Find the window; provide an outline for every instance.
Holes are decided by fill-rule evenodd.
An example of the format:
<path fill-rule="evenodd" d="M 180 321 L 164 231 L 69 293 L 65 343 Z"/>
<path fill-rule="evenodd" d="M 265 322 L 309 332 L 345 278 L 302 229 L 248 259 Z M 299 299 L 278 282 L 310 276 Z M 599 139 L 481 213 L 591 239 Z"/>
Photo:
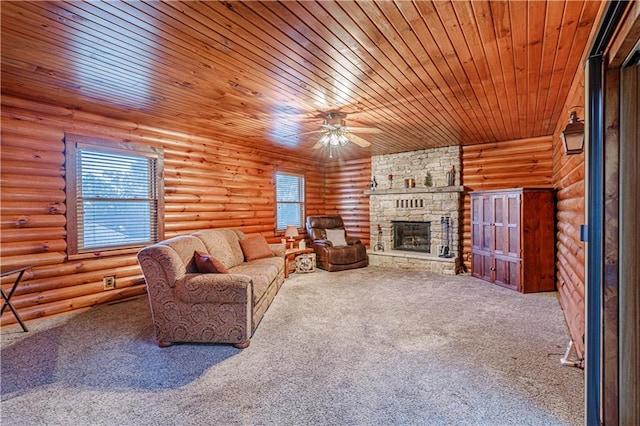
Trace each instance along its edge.
<path fill-rule="evenodd" d="M 294 225 L 299 229 L 304 228 L 305 208 L 304 210 L 305 194 L 305 187 L 304 176 L 293 174 L 278 172 L 276 174 L 276 201 L 277 205 L 276 218 L 276 231 L 284 231 L 288 225 Z"/>
<path fill-rule="evenodd" d="M 139 247 L 153 243 L 164 237 L 160 217 L 163 210 L 163 189 L 161 176 L 163 171 L 163 157 L 162 150 L 135 144 L 111 142 L 67 134 L 65 138 L 66 146 L 67 217 L 68 251 L 70 255 L 92 252 Z"/>

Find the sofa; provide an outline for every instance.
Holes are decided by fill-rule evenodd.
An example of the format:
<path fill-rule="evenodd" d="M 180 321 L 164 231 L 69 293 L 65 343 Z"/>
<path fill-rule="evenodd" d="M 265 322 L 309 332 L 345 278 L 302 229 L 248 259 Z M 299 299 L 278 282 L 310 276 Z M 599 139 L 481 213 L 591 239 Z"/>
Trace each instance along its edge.
<path fill-rule="evenodd" d="M 286 247 L 282 244 L 268 244 L 264 237 L 248 238 L 242 231 L 234 229 L 211 229 L 172 238 L 144 248 L 136 255 L 146 283 L 156 337 L 160 346 L 165 347 L 180 342 L 226 343 L 242 349 L 249 346 L 251 337 L 284 281 L 285 253 Z M 247 247 L 260 246 L 259 255 L 249 253 Z M 219 268 L 219 270 L 201 272 L 201 268 Z"/>
<path fill-rule="evenodd" d="M 361 242 L 359 238 L 347 235 L 341 215 L 325 215 L 323 216 L 309 216 L 306 221 L 307 239 L 311 241 L 309 247 L 313 249 L 316 254 L 317 266 L 322 269 L 332 272 L 364 267 L 368 266 L 368 256 L 366 250 L 366 246 Z"/>

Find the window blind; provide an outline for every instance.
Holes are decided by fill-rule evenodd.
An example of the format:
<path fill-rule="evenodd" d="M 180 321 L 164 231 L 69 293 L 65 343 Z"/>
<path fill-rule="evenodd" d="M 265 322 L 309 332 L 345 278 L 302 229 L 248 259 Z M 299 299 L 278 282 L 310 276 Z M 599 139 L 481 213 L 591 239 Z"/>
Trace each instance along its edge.
<path fill-rule="evenodd" d="M 76 185 L 78 252 L 109 248 L 122 248 L 147 244 L 157 241 L 157 214 L 158 204 L 155 180 L 156 172 L 156 159 L 148 156 L 113 152 L 92 148 L 78 147 L 76 157 L 77 180 Z"/>
<path fill-rule="evenodd" d="M 276 224 L 276 230 L 282 230 L 286 229 L 287 225 L 294 225 L 298 228 L 303 228 L 305 215 L 304 208 L 305 197 L 304 176 L 277 172 L 276 177 L 276 195 L 277 201 Z"/>

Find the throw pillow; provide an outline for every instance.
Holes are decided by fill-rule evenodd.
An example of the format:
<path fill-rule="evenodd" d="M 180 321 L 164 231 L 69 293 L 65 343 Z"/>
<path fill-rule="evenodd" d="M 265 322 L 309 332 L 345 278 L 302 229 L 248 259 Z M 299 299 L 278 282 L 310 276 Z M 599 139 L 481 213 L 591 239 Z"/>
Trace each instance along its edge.
<path fill-rule="evenodd" d="M 345 230 L 341 229 L 326 229 L 326 233 L 327 239 L 331 242 L 334 247 L 347 246 L 345 234 Z"/>
<path fill-rule="evenodd" d="M 207 253 L 196 251 L 194 255 L 197 269 L 201 273 L 218 273 L 227 274 L 228 272 L 227 268 L 223 265 L 221 261 Z"/>
<path fill-rule="evenodd" d="M 239 241 L 242 250 L 246 261 L 249 261 L 269 257 L 273 257 L 274 255 L 269 245 L 264 236 L 259 236 L 257 237 L 246 238 Z"/>

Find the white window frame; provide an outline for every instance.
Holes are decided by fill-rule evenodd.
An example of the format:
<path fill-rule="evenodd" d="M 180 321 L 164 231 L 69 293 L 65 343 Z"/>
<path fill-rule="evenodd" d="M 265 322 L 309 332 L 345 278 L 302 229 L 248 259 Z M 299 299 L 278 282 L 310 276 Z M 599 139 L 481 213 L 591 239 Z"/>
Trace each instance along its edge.
<path fill-rule="evenodd" d="M 66 210 L 67 220 L 67 253 L 70 258 L 75 257 L 115 254 L 137 251 L 140 247 L 157 242 L 164 239 L 164 221 L 163 149 L 127 142 L 119 142 L 71 134 L 65 134 L 66 162 L 66 177 L 67 206 Z M 78 221 L 83 220 L 83 205 L 84 201 L 81 186 L 81 178 L 78 163 L 82 150 L 89 150 L 95 152 L 102 152 L 106 155 L 111 154 L 118 154 L 133 157 L 147 158 L 150 162 L 149 199 L 130 198 L 104 199 L 117 204 L 138 201 L 149 202 L 151 206 L 151 215 L 149 223 L 149 231 L 150 239 L 146 241 L 126 242 L 109 244 L 101 246 L 82 246 L 86 235 L 80 235 L 84 226 Z M 87 200 L 100 200 L 99 196 Z"/>
<path fill-rule="evenodd" d="M 275 228 L 275 232 L 284 232 L 288 224 L 289 225 L 297 225 L 299 230 L 303 230 L 305 228 L 306 194 L 306 179 L 304 174 L 285 171 L 276 171 L 274 179 L 276 206 L 275 213 L 276 217 Z M 279 199 L 278 181 L 278 176 L 283 176 L 294 177 L 298 179 L 298 200 L 296 201 L 287 200 L 287 201 Z M 290 223 L 280 224 L 280 219 L 278 213 L 281 204 L 296 204 L 300 206 L 300 211 L 299 224 L 295 223 Z"/>

